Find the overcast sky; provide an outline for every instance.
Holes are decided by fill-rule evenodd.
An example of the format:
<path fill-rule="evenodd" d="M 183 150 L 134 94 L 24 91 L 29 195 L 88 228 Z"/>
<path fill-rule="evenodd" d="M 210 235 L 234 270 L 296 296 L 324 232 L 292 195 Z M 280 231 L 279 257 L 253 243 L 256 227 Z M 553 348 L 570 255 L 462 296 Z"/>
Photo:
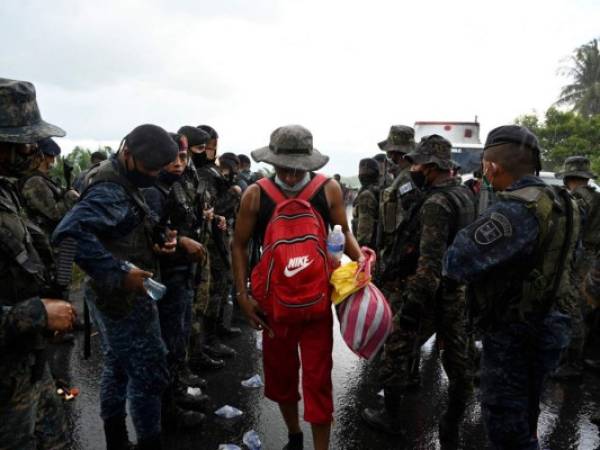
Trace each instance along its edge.
<path fill-rule="evenodd" d="M 484 132 L 531 111 L 543 112 L 554 102 L 565 80 L 556 73 L 574 48 L 600 35 L 600 2 L 589 0 L 420 1 L 286 0 L 119 0 L 87 1 L 65 0 L 4 0 L 0 2 L 0 76 L 35 82 L 43 118 L 64 128 L 69 135 L 61 143 L 65 152 L 77 143 L 95 148 L 100 142 L 114 145 L 136 125 L 152 122 L 174 131 L 182 125 L 208 123 L 221 133 L 220 151 L 248 152 L 267 143 L 271 131 L 282 124 L 301 123 L 313 131 L 315 146 L 331 157 L 329 172 L 356 173 L 359 158 L 377 153 L 377 142 L 384 139 L 391 124 L 412 124 L 418 120 L 470 121 L 477 115 Z"/>

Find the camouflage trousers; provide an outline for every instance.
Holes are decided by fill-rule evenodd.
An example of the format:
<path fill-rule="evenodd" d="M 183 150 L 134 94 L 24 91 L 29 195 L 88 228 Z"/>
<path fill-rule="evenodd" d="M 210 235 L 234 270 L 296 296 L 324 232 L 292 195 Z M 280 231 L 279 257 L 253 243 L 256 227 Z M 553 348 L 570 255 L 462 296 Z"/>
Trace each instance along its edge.
<path fill-rule="evenodd" d="M 166 359 L 167 350 L 161 336 L 160 325 L 156 303 L 146 296 L 138 296 L 133 303 L 133 309 L 128 315 L 119 319 L 110 318 L 99 310 L 94 301 L 89 301 L 90 314 L 101 335 L 104 360 L 100 394 L 101 418 L 105 420 L 118 416 L 122 417 L 126 416 L 126 400 L 129 400 L 129 408 L 138 440 L 153 438 L 161 432 L 161 396 L 168 383 L 169 378 Z"/>
<path fill-rule="evenodd" d="M 2 374 L 0 381 L 0 450 L 64 450 L 70 448 L 67 426 L 63 403 L 56 393 L 56 387 L 46 364 L 41 380 L 31 383 L 31 366 L 28 358 L 22 358 L 18 364 L 14 362 L 9 374 Z M 2 364 L 6 364 L 8 358 L 4 355 Z"/>
<path fill-rule="evenodd" d="M 231 290 L 232 286 L 231 257 L 229 250 L 229 239 L 225 239 L 225 246 L 228 250 L 226 257 L 227 261 L 224 261 L 224 256 L 219 252 L 211 241 L 209 242 L 208 249 L 210 256 L 210 281 L 209 298 L 205 316 L 210 321 L 219 322 L 222 318 L 223 307 Z"/>
<path fill-rule="evenodd" d="M 540 398 L 545 377 L 557 367 L 561 351 L 567 347 L 570 333 L 569 318 L 565 314 L 554 312 L 544 316 L 531 318 L 527 321 L 499 326 L 495 330 L 486 332 L 483 337 L 483 351 L 481 363 L 481 391 L 482 413 L 488 436 L 493 449 L 537 450 L 539 446 L 537 438 L 537 426 L 540 409 Z"/>
<path fill-rule="evenodd" d="M 436 332 L 441 352 L 442 364 L 449 379 L 449 397 L 453 399 L 465 398 L 471 394 L 473 388 L 472 383 L 472 372 L 467 354 L 467 341 L 465 323 L 465 305 L 464 296 L 457 298 L 438 298 L 425 306 L 425 311 L 416 330 L 405 330 L 400 323 L 401 305 L 396 304 L 392 293 L 392 309 L 396 311 L 393 321 L 393 330 L 385 344 L 380 373 L 380 378 L 384 387 L 405 390 L 413 383 L 413 376 L 419 365 L 420 347 Z"/>
<path fill-rule="evenodd" d="M 192 305 L 194 294 L 190 277 L 189 272 L 184 272 L 162 277 L 162 281 L 167 286 L 167 291 L 164 297 L 158 302 L 158 306 L 161 334 L 168 352 L 167 359 L 171 380 L 174 378 L 179 367 L 185 362 L 187 353 L 187 345 L 190 338 L 192 314 Z"/>
<path fill-rule="evenodd" d="M 564 358 L 564 362 L 579 363 L 583 355 L 586 336 L 586 327 L 585 318 L 592 309 L 585 300 L 583 292 L 584 280 L 591 266 L 593 255 L 584 253 L 579 259 L 570 277 L 568 291 L 565 296 L 561 300 L 562 309 L 571 318 L 571 338 L 567 353 Z"/>

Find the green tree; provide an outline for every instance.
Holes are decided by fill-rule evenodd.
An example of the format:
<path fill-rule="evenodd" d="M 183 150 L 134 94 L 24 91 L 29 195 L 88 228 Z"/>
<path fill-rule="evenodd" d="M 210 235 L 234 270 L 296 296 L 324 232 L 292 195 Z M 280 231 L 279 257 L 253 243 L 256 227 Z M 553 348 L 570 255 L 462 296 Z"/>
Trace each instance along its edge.
<path fill-rule="evenodd" d="M 80 173 L 90 167 L 91 163 L 91 156 L 92 150 L 78 146 L 75 146 L 72 151 L 65 156 L 57 160 L 55 167 L 51 169 L 50 174 L 51 177 L 56 180 L 64 187 L 66 183 L 64 176 L 64 167 L 63 160 L 66 160 L 73 168 L 72 175 L 73 179 Z M 103 151 L 110 157 L 113 153 L 112 147 L 107 146 L 102 147 L 98 147 L 98 151 Z"/>
<path fill-rule="evenodd" d="M 563 111 L 551 106 L 541 120 L 536 114 L 524 115 L 515 120 L 517 124 L 528 127 L 538 136 L 542 150 L 542 162 L 545 170 L 558 171 L 567 157 L 575 155 L 582 155 L 590 158 L 595 171 L 600 174 L 600 114 L 589 116 L 584 116 L 571 111 Z"/>
<path fill-rule="evenodd" d="M 570 105 L 573 110 L 587 117 L 600 114 L 600 51 L 597 38 L 588 43 L 578 47 L 570 58 L 570 65 L 562 70 L 564 74 L 570 77 L 572 82 L 562 88 L 557 105 Z"/>

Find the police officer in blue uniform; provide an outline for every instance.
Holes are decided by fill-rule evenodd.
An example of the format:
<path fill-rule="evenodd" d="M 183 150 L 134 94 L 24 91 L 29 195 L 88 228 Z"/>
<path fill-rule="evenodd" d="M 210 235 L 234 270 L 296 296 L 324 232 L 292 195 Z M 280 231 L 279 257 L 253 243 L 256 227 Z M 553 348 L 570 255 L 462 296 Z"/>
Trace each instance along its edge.
<path fill-rule="evenodd" d="M 89 304 L 92 317 L 102 337 L 104 364 L 100 391 L 101 411 L 108 450 L 130 449 L 125 422 L 127 398 L 138 441 L 137 450 L 161 449 L 161 395 L 168 382 L 166 349 L 162 339 L 156 302 L 148 294 L 143 282 L 150 277 L 159 278 L 157 254 L 174 252 L 176 246 L 175 233 L 168 231 L 164 242 L 158 245 L 153 238 L 155 222 L 139 189 L 154 184 L 160 170 L 176 158 L 178 147 L 166 131 L 155 125 L 142 125 L 137 127 L 124 138 L 117 155 L 97 166 L 88 174 L 81 200 L 69 212 L 55 230 L 53 239 L 56 244 L 69 237 L 75 239 L 78 245 L 75 261 L 90 277 L 94 295 Z"/>
<path fill-rule="evenodd" d="M 489 439 L 494 449 L 538 449 L 537 428 L 540 398 L 544 379 L 558 364 L 560 353 L 568 345 L 571 323 L 560 302 L 561 292 L 568 287 L 567 278 L 579 232 L 580 220 L 576 204 L 564 189 L 550 187 L 534 174 L 540 170 L 539 146 L 536 136 L 526 128 L 512 125 L 499 127 L 489 133 L 483 153 L 483 174 L 497 193 L 497 202 L 491 206 L 471 225 L 460 231 L 447 252 L 444 263 L 444 275 L 459 282 L 470 283 L 475 295 L 473 306 L 477 324 L 483 332 L 483 351 L 481 365 L 481 393 L 482 411 Z"/>

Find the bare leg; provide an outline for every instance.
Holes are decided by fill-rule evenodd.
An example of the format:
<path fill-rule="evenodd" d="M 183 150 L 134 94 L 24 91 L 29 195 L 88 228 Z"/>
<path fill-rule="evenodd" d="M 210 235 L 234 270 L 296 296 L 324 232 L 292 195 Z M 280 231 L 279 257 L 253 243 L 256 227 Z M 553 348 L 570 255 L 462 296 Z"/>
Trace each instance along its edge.
<path fill-rule="evenodd" d="M 311 424 L 313 437 L 314 447 L 315 450 L 328 450 L 329 446 L 331 423 L 325 424 Z"/>
<path fill-rule="evenodd" d="M 280 410 L 285 422 L 288 429 L 288 434 L 298 433 L 300 432 L 298 408 L 298 402 L 292 403 L 278 403 Z"/>

